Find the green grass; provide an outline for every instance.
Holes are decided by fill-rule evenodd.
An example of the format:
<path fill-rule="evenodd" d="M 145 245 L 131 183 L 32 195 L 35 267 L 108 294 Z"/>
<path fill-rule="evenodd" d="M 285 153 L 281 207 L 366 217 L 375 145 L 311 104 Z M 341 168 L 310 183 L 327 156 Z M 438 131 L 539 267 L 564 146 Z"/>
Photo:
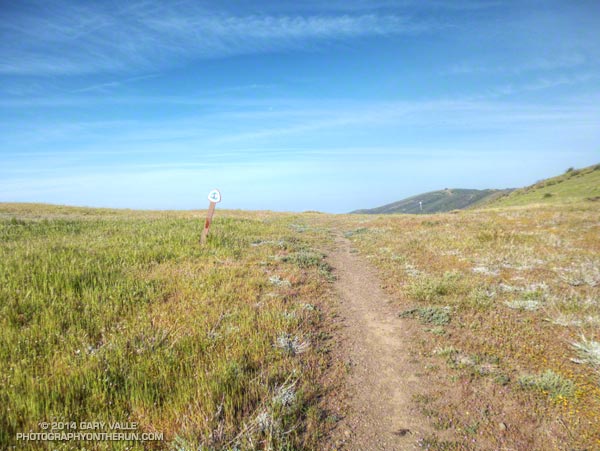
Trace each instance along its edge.
<path fill-rule="evenodd" d="M 547 451 L 546 443 L 535 442 L 540 426 L 562 418 L 570 436 L 544 431 L 557 444 L 555 448 L 595 449 L 600 443 L 598 364 L 600 276 L 600 203 L 583 200 L 576 202 L 464 211 L 428 216 L 290 214 L 218 211 L 206 247 L 197 245 L 204 212 L 153 212 L 74 208 L 24 204 L 0 204 L 0 449 L 68 449 L 67 444 L 15 443 L 15 432 L 38 431 L 39 421 L 130 421 L 139 423 L 141 431 L 164 432 L 164 443 L 130 443 L 130 449 L 228 449 L 319 450 L 328 424 L 318 401 L 332 386 L 320 386 L 331 361 L 326 325 L 329 285 L 333 276 L 321 250 L 332 246 L 332 237 L 345 231 L 356 251 L 377 268 L 382 284 L 400 312 L 415 307 L 410 313 L 424 324 L 409 324 L 415 340 L 406 343 L 425 369 L 421 386 L 434 389 L 437 400 L 428 407 L 440 417 L 453 420 L 443 439 L 432 437 L 432 449 L 469 449 L 471 436 L 463 433 L 476 425 L 480 448 L 515 447 L 533 439 L 530 449 Z M 124 449 L 120 443 L 97 443 L 94 449 Z M 448 365 L 434 365 L 441 355 L 447 357 Z M 498 422 L 509 424 L 499 439 Z M 600 171 L 584 172 L 581 177 L 596 176 Z M 560 185 L 581 176 L 573 174 Z"/>
<path fill-rule="evenodd" d="M 428 306 L 430 307 L 424 307 L 406 310 L 400 314 L 400 317 L 417 317 L 424 323 L 439 326 L 447 325 L 451 321 L 450 308 L 446 307 Z"/>
<path fill-rule="evenodd" d="M 569 397 L 573 395 L 575 388 L 575 386 L 573 382 L 550 370 L 549 370 L 537 375 L 525 375 L 520 377 L 518 381 L 522 387 L 533 389 L 547 393 L 552 397 L 556 397 L 560 396 L 565 397 Z"/>
<path fill-rule="evenodd" d="M 429 302 L 437 301 L 445 297 L 459 292 L 460 288 L 460 275 L 452 272 L 447 272 L 440 276 L 422 276 L 414 281 L 408 286 L 407 291 L 410 297 L 418 301 Z"/>
<path fill-rule="evenodd" d="M 287 255 L 283 259 L 283 261 L 292 263 L 301 268 L 317 268 L 324 273 L 328 273 L 331 272 L 331 268 L 325 260 L 325 255 L 322 253 L 309 250 L 302 250 L 297 252 L 293 252 Z"/>
<path fill-rule="evenodd" d="M 6 204 L 0 206 L 0 449 L 50 449 L 53 443 L 15 442 L 16 432 L 39 431 L 40 421 L 71 421 L 138 422 L 140 431 L 164 433 L 165 442 L 130 443 L 130 449 L 165 448 L 177 442 L 179 449 L 219 449 L 237 446 L 242 449 L 312 449 L 319 435 L 317 399 L 321 392 L 317 381 L 326 363 L 319 340 L 320 311 L 303 306 L 317 304 L 328 288 L 321 254 L 310 247 L 325 237 L 296 232 L 290 224 L 300 222 L 298 217 L 273 214 L 248 214 L 217 212 L 206 247 L 198 246 L 202 215 L 189 212 L 140 212 Z M 276 344 L 283 335 L 302 348 L 302 352 L 289 353 Z M 99 442 L 94 449 L 122 449 L 125 444 L 118 442 Z M 268 281 L 271 276 L 291 281 L 289 286 L 276 286 Z"/>
<path fill-rule="evenodd" d="M 600 202 L 600 164 L 577 170 L 572 169 L 559 176 L 543 180 L 528 187 L 519 189 L 488 203 L 481 205 L 486 208 L 492 207 L 520 206 L 539 203 L 544 204 L 564 203 L 573 202 Z"/>

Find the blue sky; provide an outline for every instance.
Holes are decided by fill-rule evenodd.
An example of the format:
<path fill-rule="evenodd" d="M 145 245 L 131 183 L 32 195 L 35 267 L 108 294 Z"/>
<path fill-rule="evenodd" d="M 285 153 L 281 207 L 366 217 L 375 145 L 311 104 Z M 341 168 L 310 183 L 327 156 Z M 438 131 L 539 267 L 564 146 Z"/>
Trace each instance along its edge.
<path fill-rule="evenodd" d="M 600 162 L 600 1 L 470 0 L 191 1 L 69 2 L 0 2 L 0 201 L 29 201 L 79 205 L 142 208 L 205 208 L 207 191 L 217 186 L 223 194 L 222 208 L 341 212 L 380 205 L 422 192 L 445 188 L 497 188 L 522 186 L 567 169 Z"/>

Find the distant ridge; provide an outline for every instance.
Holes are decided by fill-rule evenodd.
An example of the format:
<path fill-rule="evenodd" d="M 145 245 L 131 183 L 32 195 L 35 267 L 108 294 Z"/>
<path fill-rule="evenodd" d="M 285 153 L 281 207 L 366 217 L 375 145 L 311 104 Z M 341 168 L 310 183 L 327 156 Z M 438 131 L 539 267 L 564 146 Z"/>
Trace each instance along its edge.
<path fill-rule="evenodd" d="M 467 208 L 481 203 L 486 202 L 509 193 L 511 189 L 500 190 L 496 189 L 487 189 L 483 190 L 469 189 L 444 189 L 425 193 L 375 208 L 356 210 L 350 213 L 359 214 L 393 214 L 397 213 L 416 214 L 435 213 Z"/>

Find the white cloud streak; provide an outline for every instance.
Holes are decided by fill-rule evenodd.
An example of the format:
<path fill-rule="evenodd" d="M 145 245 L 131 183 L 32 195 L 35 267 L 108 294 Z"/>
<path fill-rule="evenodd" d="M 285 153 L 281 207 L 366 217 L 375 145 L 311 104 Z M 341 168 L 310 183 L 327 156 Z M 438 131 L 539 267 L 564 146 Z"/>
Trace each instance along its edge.
<path fill-rule="evenodd" d="M 541 71 L 547 71 L 561 69 L 568 69 L 585 65 L 588 61 L 582 54 L 564 54 L 562 55 L 555 55 L 551 58 L 545 57 L 536 57 L 524 62 L 508 65 L 488 64 L 469 62 L 464 62 L 456 64 L 449 68 L 447 73 L 454 75 L 473 74 L 499 74 L 518 75 L 523 73 Z"/>
<path fill-rule="evenodd" d="M 518 94 L 528 92 L 532 92 L 550 89 L 563 86 L 570 86 L 594 82 L 600 79 L 600 74 L 590 73 L 583 73 L 576 75 L 564 75 L 540 78 L 527 83 L 515 84 L 508 84 L 501 86 L 493 87 L 487 90 L 486 93 L 472 97 L 476 100 L 490 99 Z"/>
<path fill-rule="evenodd" d="M 14 17 L 6 16 L 0 20 L 0 74 L 19 75 L 66 75 L 134 71 L 147 71 L 200 58 L 220 58 L 234 55 L 251 54 L 298 49 L 308 49 L 316 43 L 331 42 L 365 36 L 420 33 L 430 30 L 433 25 L 415 22 L 401 16 L 369 14 L 357 15 L 254 15 L 238 16 L 206 10 L 194 3 L 176 5 L 166 2 L 164 6 L 140 3 L 136 3 L 126 9 L 115 10 L 84 4 L 49 3 L 31 13 L 21 12 Z"/>
<path fill-rule="evenodd" d="M 492 136 L 504 136 L 515 133 L 565 130 L 565 135 L 582 129 L 596 131 L 600 115 L 600 108 L 594 103 L 575 103 L 565 102 L 551 105 L 466 99 L 401 102 L 356 102 L 308 101 L 277 103 L 277 99 L 263 99 L 254 105 L 246 105 L 243 111 L 235 108 L 173 119 L 146 120 L 70 121 L 17 124 L 7 123 L 0 128 L 0 142 L 5 148 L 34 149 L 44 145 L 61 143 L 63 148 L 89 149 L 89 142 L 106 149 L 127 148 L 129 153 L 135 148 L 149 149 L 156 148 L 158 152 L 169 152 L 169 148 L 213 149 L 218 152 L 236 147 L 268 148 L 281 145 L 291 139 L 310 141 L 308 148 L 318 145 L 318 140 L 333 136 L 333 140 L 347 145 L 353 141 L 353 136 L 369 131 L 369 136 L 386 135 L 390 133 L 416 135 L 425 140 L 440 133 L 454 133 L 477 140 L 481 133 Z M 278 106 L 272 110 L 265 107 L 270 103 Z"/>
<path fill-rule="evenodd" d="M 87 86 L 83 88 L 76 89 L 71 91 L 71 93 L 106 92 L 107 92 L 114 88 L 139 81 L 155 78 L 159 75 L 155 74 L 149 74 L 151 75 L 140 76 L 106 82 Z"/>
<path fill-rule="evenodd" d="M 300 9 L 311 10 L 318 9 L 330 11 L 339 11 L 348 12 L 382 10 L 408 10 L 412 11 L 417 10 L 421 11 L 425 10 L 464 11 L 474 11 L 490 9 L 495 9 L 504 5 L 505 1 L 465 0 L 454 0 L 450 1 L 446 0 L 331 0 L 324 2 L 321 0 L 305 0 L 301 2 L 293 2 L 295 7 Z M 283 8 L 287 7 L 284 2 L 277 2 L 271 7 L 276 8 L 281 4 Z"/>

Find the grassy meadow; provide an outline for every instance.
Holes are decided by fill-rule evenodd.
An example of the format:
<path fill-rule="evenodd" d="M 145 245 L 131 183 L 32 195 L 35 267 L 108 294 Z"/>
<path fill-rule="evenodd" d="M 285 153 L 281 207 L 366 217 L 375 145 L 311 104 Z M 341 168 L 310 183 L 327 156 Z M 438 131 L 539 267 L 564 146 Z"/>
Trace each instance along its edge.
<path fill-rule="evenodd" d="M 205 248 L 198 245 L 204 212 L 153 212 L 79 208 L 25 204 L 0 204 L 0 449 L 73 449 L 73 442 L 16 442 L 17 432 L 40 431 L 39 421 L 138 422 L 138 431 L 164 433 L 164 441 L 81 443 L 91 449 L 250 450 L 321 450 L 336 419 L 327 413 L 327 400 L 335 396 L 340 377 L 329 351 L 339 344 L 329 321 L 339 312 L 331 288 L 333 275 L 325 257 L 337 234 L 346 236 L 364 259 L 380 270 L 380 279 L 401 317 L 421 325 L 410 346 L 429 391 L 414 398 L 414 405 L 429 419 L 436 433 L 418 439 L 424 450 L 600 450 L 600 210 L 595 200 L 570 203 L 489 208 L 430 215 L 369 215 L 283 214 L 268 212 L 218 211 Z"/>
<path fill-rule="evenodd" d="M 600 275 L 600 210 L 595 202 L 583 202 L 578 204 L 473 210 L 434 215 L 345 216 L 336 218 L 335 227 L 343 230 L 361 253 L 379 269 L 382 281 L 398 308 L 398 314 L 422 325 L 421 335 L 413 344 L 415 358 L 423 364 L 423 377 L 430 380 L 431 392 L 414 400 L 421 410 L 429 417 L 437 433 L 422 440 L 422 447 L 434 450 L 504 449 L 525 450 L 600 450 Z"/>
<path fill-rule="evenodd" d="M 321 378 L 328 361 L 321 307 L 328 296 L 330 273 L 322 253 L 314 247 L 327 240 L 327 233 L 306 230 L 298 216 L 269 213 L 217 212 L 206 247 L 200 247 L 198 241 L 204 218 L 203 212 L 145 212 L 22 204 L 0 204 L 0 449 L 76 449 L 73 442 L 16 442 L 17 432 L 42 432 L 38 423 L 60 421 L 136 422 L 139 432 L 163 432 L 164 441 L 79 443 L 94 449 L 175 449 L 179 450 L 242 449 L 315 449 L 322 432 L 318 399 L 322 394 Z"/>

